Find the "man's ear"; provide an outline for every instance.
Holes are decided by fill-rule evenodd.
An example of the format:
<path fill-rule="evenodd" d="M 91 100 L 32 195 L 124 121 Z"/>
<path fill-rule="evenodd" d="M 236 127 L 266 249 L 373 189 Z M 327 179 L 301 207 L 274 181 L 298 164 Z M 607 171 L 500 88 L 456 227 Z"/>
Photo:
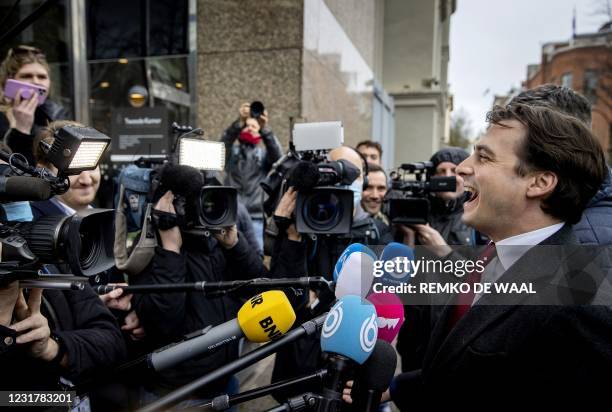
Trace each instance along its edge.
<path fill-rule="evenodd" d="M 552 194 L 558 183 L 558 178 L 556 174 L 552 172 L 548 171 L 542 171 L 533 173 L 529 186 L 527 187 L 527 191 L 526 196 L 529 198 L 546 198 Z"/>

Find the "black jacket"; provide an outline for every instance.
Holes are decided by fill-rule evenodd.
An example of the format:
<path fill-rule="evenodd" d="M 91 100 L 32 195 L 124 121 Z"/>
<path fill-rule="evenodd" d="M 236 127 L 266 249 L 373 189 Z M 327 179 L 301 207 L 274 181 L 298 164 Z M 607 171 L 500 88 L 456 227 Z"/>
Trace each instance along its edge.
<path fill-rule="evenodd" d="M 30 358 L 21 348 L 16 348 L 0 358 L 1 370 L 12 372 L 0 374 L 0 389 L 5 390 L 58 390 L 60 386 L 60 375 L 77 385 L 126 360 L 126 349 L 122 336 L 115 319 L 91 288 L 87 286 L 84 291 L 66 291 L 44 290 L 41 313 L 47 318 L 51 331 L 57 335 L 67 351 L 69 364 L 65 370 L 51 364 Z"/>
<path fill-rule="evenodd" d="M 225 179 L 225 184 L 235 187 L 238 191 L 238 201 L 246 206 L 252 218 L 263 218 L 263 190 L 260 184 L 265 178 L 272 166 L 282 156 L 282 151 L 279 141 L 268 127 L 260 131 L 263 144 L 254 145 L 249 143 L 236 142 L 241 131 L 240 122 L 236 121 L 226 129 L 221 139 L 226 148 Z"/>
<path fill-rule="evenodd" d="M 37 107 L 34 117 L 34 123 L 32 129 L 29 134 L 25 134 L 15 129 L 11 128 L 5 113 L 0 112 L 0 136 L 14 153 L 20 153 L 25 156 L 30 165 L 35 166 L 34 151 L 33 146 L 36 133 L 42 128 L 47 126 L 51 122 L 58 120 L 67 120 L 72 119 L 70 112 L 50 99 L 47 99 L 43 105 Z"/>
<path fill-rule="evenodd" d="M 333 280 L 333 269 L 338 259 L 346 247 L 352 243 L 361 243 L 367 245 L 383 245 L 392 241 L 391 234 L 384 223 L 367 215 L 359 210 L 356 218 L 353 222 L 352 229 L 348 235 L 333 237 L 319 236 L 315 243 L 304 235 L 302 243 L 288 240 L 283 230 L 276 241 L 272 258 L 272 272 L 289 276 L 323 276 L 329 280 Z M 320 348 L 320 339 L 318 335 L 301 339 L 292 344 L 285 346 L 277 352 L 275 365 L 272 378 L 272 382 L 293 378 L 314 372 L 325 365 Z M 275 396 L 278 401 L 291 396 L 318 389 L 316 385 L 306 384 L 296 385 L 285 391 L 280 391 Z M 304 306 L 308 299 L 308 290 L 303 293 L 303 299 L 296 311 L 297 316 L 296 325 L 314 317 L 313 312 Z M 329 309 L 334 296 L 328 293 L 319 296 L 322 302 L 316 309 L 316 313 L 323 313 Z"/>
<path fill-rule="evenodd" d="M 257 254 L 240 234 L 238 244 L 229 250 L 223 249 L 215 239 L 183 234 L 183 243 L 180 255 L 158 247 L 150 266 L 140 275 L 133 278 L 133 284 L 165 284 L 204 281 L 219 281 L 239 279 L 246 279 L 265 276 L 265 269 L 261 260 Z M 229 296 L 214 298 L 205 297 L 196 291 L 187 293 L 145 294 L 136 297 L 134 307 L 145 330 L 150 344 L 159 347 L 182 340 L 186 335 L 210 326 L 215 326 L 235 318 L 241 301 Z M 155 390 L 161 392 L 183 385 L 225 364 L 238 356 L 238 344 L 228 344 L 207 355 L 185 362 L 179 366 L 163 372 L 159 377 Z M 212 384 L 200 392 L 200 396 L 208 397 L 223 390 L 227 383 L 227 378 Z"/>
<path fill-rule="evenodd" d="M 527 305 L 530 299 L 540 299 L 532 295 L 526 295 L 511 305 L 485 305 L 493 297 L 484 294 L 447 335 L 447 321 L 452 311 L 453 305 L 443 307 L 440 315 L 433 325 L 422 368 L 396 377 L 392 389 L 392 399 L 403 410 L 418 410 L 417 406 L 443 401 L 434 394 L 442 393 L 456 401 L 467 404 L 494 398 L 505 403 L 517 401 L 535 395 L 535 400 L 557 401 L 571 397 L 606 396 L 598 389 L 608 381 L 612 368 L 612 312 L 609 306 L 593 305 L 593 295 L 581 300 L 582 305 L 551 306 Z M 574 262 L 586 260 L 571 251 L 577 240 L 567 225 L 539 245 L 560 246 L 546 249 L 547 253 L 543 256 L 542 249 L 532 248 L 503 275 L 499 282 L 544 282 L 551 285 L 559 285 L 575 276 Z M 471 390 L 473 395 L 452 397 Z M 551 286 L 550 292 L 558 293 Z"/>
<path fill-rule="evenodd" d="M 467 245 L 471 243 L 472 230 L 461 220 L 463 213 L 463 204 L 466 198 L 462 197 L 448 203 L 439 198 L 433 197 L 431 201 L 430 225 L 439 232 L 449 245 Z"/>

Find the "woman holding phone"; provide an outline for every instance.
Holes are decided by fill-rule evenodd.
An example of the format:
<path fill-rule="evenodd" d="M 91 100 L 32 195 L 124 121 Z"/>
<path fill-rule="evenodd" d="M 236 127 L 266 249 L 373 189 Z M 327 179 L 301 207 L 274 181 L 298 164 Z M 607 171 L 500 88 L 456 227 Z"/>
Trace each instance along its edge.
<path fill-rule="evenodd" d="M 43 52 L 37 48 L 23 45 L 9 49 L 6 57 L 0 65 L 0 136 L 13 152 L 23 154 L 31 165 L 35 164 L 33 153 L 34 136 L 40 128 L 45 127 L 52 121 L 67 119 L 71 117 L 68 111 L 58 104 L 47 98 L 51 84 L 49 66 Z M 31 83 L 32 87 L 26 85 Z"/>

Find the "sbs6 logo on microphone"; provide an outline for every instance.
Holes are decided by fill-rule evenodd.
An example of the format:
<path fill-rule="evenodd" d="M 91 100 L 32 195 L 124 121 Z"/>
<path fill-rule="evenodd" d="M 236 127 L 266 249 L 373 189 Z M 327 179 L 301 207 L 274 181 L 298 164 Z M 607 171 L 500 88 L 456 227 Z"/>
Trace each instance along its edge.
<path fill-rule="evenodd" d="M 375 313 L 363 322 L 360 331 L 360 344 L 363 351 L 368 353 L 372 351 L 377 341 L 378 329 L 377 317 Z"/>
<path fill-rule="evenodd" d="M 343 317 L 344 313 L 342 305 L 343 305 L 343 301 L 339 301 L 332 307 L 327 316 L 324 322 L 321 334 L 322 337 L 327 338 L 333 336 L 338 329 L 342 322 Z"/>

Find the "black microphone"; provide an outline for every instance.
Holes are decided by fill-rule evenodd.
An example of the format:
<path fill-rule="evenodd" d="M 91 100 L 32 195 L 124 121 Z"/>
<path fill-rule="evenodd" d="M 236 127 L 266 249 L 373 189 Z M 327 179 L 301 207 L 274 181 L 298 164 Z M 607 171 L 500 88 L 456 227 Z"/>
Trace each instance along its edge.
<path fill-rule="evenodd" d="M 47 200 L 52 197 L 51 185 L 46 181 L 38 177 L 16 176 L 0 176 L 0 201 L 34 201 Z"/>
<path fill-rule="evenodd" d="M 257 289 L 268 288 L 286 288 L 325 287 L 331 290 L 335 289 L 335 282 L 326 279 L 322 277 L 300 277 L 298 278 L 258 278 L 247 280 L 226 281 L 212 282 L 205 281 L 190 283 L 164 284 L 148 284 L 124 286 L 120 285 L 101 285 L 93 287 L 94 291 L 99 294 L 105 294 L 117 289 L 121 289 L 126 293 L 168 293 L 201 292 L 206 296 L 207 294 L 218 295 L 218 292 L 231 291 L 244 288 L 253 288 Z"/>
<path fill-rule="evenodd" d="M 290 331 L 280 338 L 262 346 L 247 354 L 213 371 L 182 387 L 177 389 L 152 403 L 139 410 L 139 412 L 150 412 L 163 409 L 185 398 L 197 390 L 223 377 L 241 370 L 274 353 L 281 347 L 295 341 L 304 336 L 310 336 L 316 333 L 322 327 L 326 314 L 320 316 L 304 323 Z"/>
<path fill-rule="evenodd" d="M 350 410 L 357 412 L 374 412 L 378 411 L 381 397 L 383 392 L 388 388 L 394 376 L 397 363 L 397 355 L 395 349 L 387 342 L 382 340 L 378 340 L 371 355 L 358 371 L 351 393 L 353 401 Z"/>

